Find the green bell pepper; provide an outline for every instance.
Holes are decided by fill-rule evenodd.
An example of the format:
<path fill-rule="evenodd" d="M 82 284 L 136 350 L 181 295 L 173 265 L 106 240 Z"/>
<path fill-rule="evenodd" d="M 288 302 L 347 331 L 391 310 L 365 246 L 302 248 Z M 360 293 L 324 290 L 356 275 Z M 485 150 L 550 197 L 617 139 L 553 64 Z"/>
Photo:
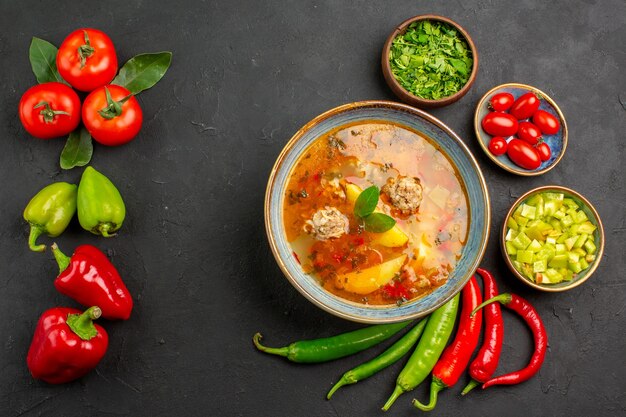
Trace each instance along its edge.
<path fill-rule="evenodd" d="M 84 229 L 98 235 L 109 237 L 115 235 L 115 232 L 121 227 L 124 220 L 126 211 L 123 200 L 119 192 L 113 183 L 105 176 L 90 166 L 88 166 L 83 173 L 81 180 L 78 187 L 77 205 L 79 222 Z"/>
<path fill-rule="evenodd" d="M 42 244 L 37 245 L 36 240 L 41 234 L 45 234 L 51 237 L 57 237 L 66 229 L 75 213 L 77 206 L 77 185 L 63 182 L 58 182 L 49 185 L 40 190 L 30 201 L 26 207 L 23 214 L 24 219 L 30 223 L 29 247 L 32 251 L 41 252 L 45 251 L 46 245 Z"/>

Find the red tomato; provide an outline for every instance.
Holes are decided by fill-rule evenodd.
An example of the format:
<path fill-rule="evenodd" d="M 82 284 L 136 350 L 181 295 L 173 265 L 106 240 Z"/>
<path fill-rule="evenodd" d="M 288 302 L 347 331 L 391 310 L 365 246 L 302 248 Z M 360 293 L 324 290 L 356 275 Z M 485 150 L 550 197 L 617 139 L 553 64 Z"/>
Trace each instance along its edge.
<path fill-rule="evenodd" d="M 82 91 L 92 91 L 99 87 L 106 85 L 115 77 L 118 67 L 117 57 L 114 46 L 111 40 L 104 32 L 89 28 L 73 31 L 63 42 L 59 48 L 56 59 L 57 68 L 61 76 L 73 87 Z"/>
<path fill-rule="evenodd" d="M 93 139 L 104 145 L 114 146 L 126 143 L 133 139 L 138 133 L 141 127 L 143 118 L 142 111 L 136 98 L 126 88 L 115 85 L 108 85 L 95 90 L 88 95 L 83 104 L 82 115 L 83 122 Z M 107 89 L 110 94 L 109 99 L 106 94 Z"/>
<path fill-rule="evenodd" d="M 506 140 L 502 137 L 493 137 L 490 141 L 488 147 L 489 150 L 493 155 L 498 156 L 505 154 L 507 149 L 507 144 Z"/>
<path fill-rule="evenodd" d="M 542 133 L 550 135 L 555 134 L 559 131 L 560 127 L 559 120 L 553 115 L 543 110 L 538 110 L 533 116 L 532 120 L 535 125 L 540 129 Z"/>
<path fill-rule="evenodd" d="M 75 130 L 81 119 L 81 105 L 80 100 L 76 92 L 66 85 L 58 82 L 50 82 L 33 86 L 24 93 L 19 104 L 19 116 L 26 131 L 36 138 L 49 139 L 66 135 Z"/>
<path fill-rule="evenodd" d="M 541 132 L 539 128 L 533 124 L 529 122 L 520 122 L 518 130 L 518 137 L 532 145 L 536 145 L 542 139 Z"/>
<path fill-rule="evenodd" d="M 489 109 L 494 111 L 503 112 L 507 111 L 512 105 L 514 101 L 513 95 L 509 93 L 504 92 L 493 95 L 490 100 L 488 105 Z"/>
<path fill-rule="evenodd" d="M 528 92 L 519 97 L 513 104 L 510 109 L 509 112 L 512 116 L 519 120 L 527 119 L 531 117 L 538 109 L 540 105 L 540 101 L 536 94 L 532 92 Z"/>
<path fill-rule="evenodd" d="M 541 160 L 538 151 L 526 142 L 516 138 L 514 138 L 508 142 L 507 155 L 516 165 L 529 170 L 534 170 L 541 165 Z"/>
<path fill-rule="evenodd" d="M 541 161 L 547 161 L 550 159 L 551 155 L 551 150 L 548 144 L 544 142 L 542 142 L 536 146 L 536 149 L 540 157 Z"/>
<path fill-rule="evenodd" d="M 514 117 L 507 113 L 494 112 L 490 112 L 482 119 L 482 127 L 485 132 L 492 136 L 508 137 L 514 135 L 518 129 L 518 121 Z"/>

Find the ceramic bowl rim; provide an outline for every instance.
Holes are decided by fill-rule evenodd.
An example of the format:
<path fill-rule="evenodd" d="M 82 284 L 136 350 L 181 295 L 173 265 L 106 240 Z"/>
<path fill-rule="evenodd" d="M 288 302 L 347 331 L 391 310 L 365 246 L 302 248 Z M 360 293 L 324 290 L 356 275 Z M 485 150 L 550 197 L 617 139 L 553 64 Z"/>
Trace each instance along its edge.
<path fill-rule="evenodd" d="M 280 152 L 270 172 L 266 189 L 264 205 L 264 216 L 266 233 L 272 253 L 283 274 L 294 287 L 299 292 L 315 305 L 323 310 L 341 318 L 356 322 L 371 324 L 391 323 L 426 316 L 454 297 L 471 277 L 482 260 L 488 244 L 491 219 L 491 207 L 488 188 L 480 166 L 468 147 L 455 132 L 437 118 L 424 111 L 402 103 L 380 100 L 368 100 L 349 103 L 332 108 L 314 118 L 297 131 L 293 135 Z M 474 167 L 483 196 L 485 211 L 484 226 L 478 251 L 466 275 L 459 281 L 458 286 L 449 296 L 443 298 L 432 307 L 396 317 L 381 317 L 376 318 L 364 317 L 331 308 L 307 292 L 299 282 L 297 278 L 292 275 L 281 255 L 276 242 L 280 237 L 274 236 L 271 225 L 272 197 L 272 191 L 275 184 L 276 177 L 285 159 L 299 140 L 303 138 L 306 132 L 316 125 L 330 118 L 343 113 L 362 108 L 376 108 L 376 106 L 405 112 L 422 118 L 440 128 L 456 142 L 467 156 L 470 164 Z"/>
<path fill-rule="evenodd" d="M 551 97 L 541 90 L 535 87 L 529 85 L 518 83 L 505 83 L 492 88 L 482 96 L 477 105 L 474 114 L 474 131 L 480 146 L 488 158 L 501 168 L 511 173 L 522 176 L 536 176 L 541 175 L 551 170 L 556 167 L 563 157 L 567 148 L 568 142 L 568 129 L 566 120 L 562 112 L 557 104 Z M 481 130 L 479 118 L 479 112 L 485 101 L 497 90 L 508 87 L 513 88 L 521 88 L 538 94 L 552 106 L 558 115 L 562 126 L 562 150 L 559 156 L 555 159 L 553 163 L 540 170 L 532 171 L 521 168 L 512 168 L 504 164 L 495 156 L 490 152 L 487 145 L 481 140 Z"/>
<path fill-rule="evenodd" d="M 566 291 L 581 285 L 590 278 L 599 266 L 604 251 L 605 239 L 605 233 L 601 219 L 596 209 L 586 198 L 576 191 L 570 188 L 559 185 L 546 185 L 534 188 L 526 192 L 515 201 L 505 216 L 501 230 L 500 241 L 500 246 L 502 254 L 508 267 L 515 277 L 530 287 L 546 292 L 561 292 Z M 582 201 L 592 214 L 599 233 L 599 246 L 596 253 L 596 258 L 582 277 L 572 281 L 569 285 L 558 287 L 551 286 L 547 284 L 539 284 L 532 282 L 526 278 L 519 272 L 514 267 L 509 256 L 506 251 L 506 244 L 507 222 L 517 207 L 522 203 L 535 194 L 550 191 L 556 191 L 568 194 Z"/>

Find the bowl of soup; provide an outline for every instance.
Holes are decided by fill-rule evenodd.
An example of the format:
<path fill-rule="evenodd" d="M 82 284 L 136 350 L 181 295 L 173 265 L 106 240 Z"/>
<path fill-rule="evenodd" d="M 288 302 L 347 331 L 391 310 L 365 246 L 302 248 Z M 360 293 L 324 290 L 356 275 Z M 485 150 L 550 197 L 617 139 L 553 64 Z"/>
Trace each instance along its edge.
<path fill-rule="evenodd" d="M 425 112 L 403 104 L 383 101 L 366 101 L 343 105 L 325 112 L 302 127 L 288 142 L 278 157 L 269 177 L 265 202 L 265 224 L 269 242 L 276 261 L 291 284 L 311 302 L 330 313 L 349 320 L 366 323 L 387 323 L 422 317 L 432 312 L 459 292 L 477 268 L 487 245 L 490 217 L 488 190 L 478 164 L 462 140 L 442 122 Z"/>

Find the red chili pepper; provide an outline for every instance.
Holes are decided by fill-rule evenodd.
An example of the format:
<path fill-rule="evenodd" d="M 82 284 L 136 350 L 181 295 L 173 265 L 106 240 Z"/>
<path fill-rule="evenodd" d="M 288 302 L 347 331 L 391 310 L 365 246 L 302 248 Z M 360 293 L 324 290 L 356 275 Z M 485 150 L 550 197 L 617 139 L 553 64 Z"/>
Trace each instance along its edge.
<path fill-rule="evenodd" d="M 344 259 L 344 254 L 338 251 L 336 251 L 332 253 L 331 256 L 337 263 L 342 263 L 342 262 Z"/>
<path fill-rule="evenodd" d="M 514 311 L 522 317 L 531 329 L 534 338 L 535 350 L 528 365 L 522 369 L 487 380 L 482 386 L 483 390 L 494 385 L 514 385 L 526 381 L 538 372 L 545 358 L 548 340 L 546 331 L 542 321 L 539 315 L 529 302 L 521 297 L 514 294 L 505 293 L 494 297 L 486 301 L 477 307 L 472 313 L 473 314 L 478 311 L 483 307 L 494 302 L 499 302 L 506 307 Z"/>
<path fill-rule="evenodd" d="M 81 377 L 97 366 L 107 350 L 108 344 L 108 336 L 106 331 L 99 325 L 93 323 L 94 320 L 100 317 L 101 311 L 98 306 L 88 308 L 84 313 L 77 309 L 60 307 L 46 310 L 39 319 L 27 357 L 27 365 L 33 377 L 52 384 L 59 384 L 68 382 Z"/>
<path fill-rule="evenodd" d="M 383 286 L 383 290 L 390 298 L 395 299 L 401 299 L 403 298 L 407 300 L 411 297 L 408 289 L 404 285 L 400 283 L 396 283 L 392 284 L 390 283 Z"/>
<path fill-rule="evenodd" d="M 472 379 L 464 389 L 461 394 L 464 395 L 480 384 L 485 382 L 493 375 L 497 368 L 502 348 L 503 338 L 503 320 L 500 305 L 497 303 L 493 303 L 485 308 L 485 327 L 483 344 L 478 352 L 477 356 L 470 365 L 469 369 L 469 373 Z M 494 278 L 491 273 L 484 269 L 478 268 L 477 272 L 482 276 L 485 299 L 490 299 L 498 294 L 498 289 Z"/>
<path fill-rule="evenodd" d="M 438 392 L 445 388 L 454 386 L 464 371 L 479 340 L 482 321 L 482 315 L 478 314 L 472 315 L 473 310 L 481 303 L 482 298 L 476 278 L 472 277 L 462 291 L 462 308 L 458 330 L 454 340 L 445 350 L 433 370 L 429 404 L 425 405 L 414 399 L 412 404 L 423 411 L 431 411 L 436 406 Z"/>
<path fill-rule="evenodd" d="M 95 247 L 90 245 L 82 245 L 77 248 L 71 258 L 63 254 L 56 244 L 52 244 L 52 250 L 60 269 L 60 273 L 54 282 L 56 289 L 61 293 L 68 296 L 84 306 L 98 305 L 102 311 L 102 316 L 107 319 L 129 319 L 133 305 L 133 300 L 118 272 L 108 259 L 105 254 Z"/>
<path fill-rule="evenodd" d="M 296 252 L 295 251 L 291 252 L 293 253 L 293 255 L 298 263 L 299 264 L 301 264 L 300 260 Z"/>

